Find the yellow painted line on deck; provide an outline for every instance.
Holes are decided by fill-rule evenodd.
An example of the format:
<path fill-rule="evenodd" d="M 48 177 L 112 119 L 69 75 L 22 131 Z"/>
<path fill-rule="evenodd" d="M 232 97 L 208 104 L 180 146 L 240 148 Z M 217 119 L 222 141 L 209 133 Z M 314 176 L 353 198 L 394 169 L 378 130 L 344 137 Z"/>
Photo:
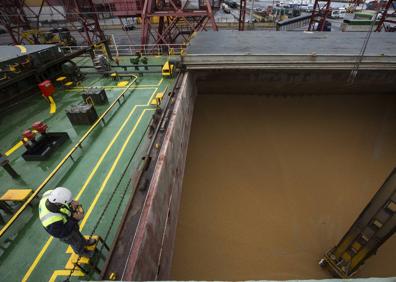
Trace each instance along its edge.
<path fill-rule="evenodd" d="M 86 213 L 80 225 L 80 230 L 82 230 L 86 223 L 89 217 L 96 205 L 108 182 L 114 171 L 128 144 L 130 140 L 134 134 L 143 117 L 147 110 L 148 111 L 154 111 L 154 109 L 145 109 L 140 115 L 135 125 L 125 141 L 115 160 L 107 174 L 103 182 L 92 203 Z M 55 281 L 57 277 L 57 276 L 61 275 L 64 276 L 68 276 L 70 273 L 70 271 L 66 271 L 66 275 L 60 274 L 54 274 L 60 270 L 55 270 L 50 279 L 54 279 L 49 281 Z"/>
<path fill-rule="evenodd" d="M 44 254 L 47 249 L 52 242 L 53 241 L 53 237 L 50 237 L 47 241 L 43 247 L 40 251 L 38 255 L 38 257 L 40 257 L 41 258 Z M 30 267 L 28 271 L 22 279 L 22 281 L 27 281 L 27 280 L 30 276 L 34 268 L 32 270 Z"/>
<path fill-rule="evenodd" d="M 49 278 L 49 282 L 54 282 L 58 276 L 68 276 L 70 274 L 70 270 L 56 270 L 52 275 L 50 279 Z M 73 276 L 77 276 L 81 277 L 84 276 L 84 273 L 81 271 L 77 269 L 73 272 Z"/>
<path fill-rule="evenodd" d="M 163 81 L 163 78 L 161 78 L 159 82 L 156 84 L 144 84 L 136 86 L 128 87 L 131 89 L 152 89 L 161 85 Z M 115 85 L 108 85 L 106 86 L 97 86 L 99 87 L 110 90 L 113 89 L 124 89 L 127 87 Z M 65 91 L 69 92 L 75 90 L 83 90 L 93 87 L 91 86 L 77 86 Z"/>
<path fill-rule="evenodd" d="M 128 81 L 121 81 L 117 83 L 117 87 L 125 87 L 127 85 Z"/>
<path fill-rule="evenodd" d="M 10 156 L 13 153 L 18 149 L 23 146 L 23 142 L 21 141 L 20 141 L 17 143 L 11 148 L 7 151 L 5 153 L 6 156 Z"/>
<path fill-rule="evenodd" d="M 150 86 L 138 87 L 140 86 L 133 87 L 133 86 L 128 88 L 128 87 L 109 86 L 108 86 L 97 86 L 106 90 L 112 90 L 116 89 L 123 90 L 127 88 L 133 90 L 131 89 L 136 90 L 153 89 L 157 87 L 157 86 Z M 79 87 L 74 87 L 71 89 L 63 90 L 66 92 L 74 92 L 77 90 L 85 90 L 93 87 L 85 87 L 77 86 Z M 95 85 L 94 87 L 96 87 Z"/>
<path fill-rule="evenodd" d="M 134 127 L 128 136 L 124 143 L 115 160 L 104 180 L 90 207 L 87 211 L 84 218 L 81 223 L 80 228 L 81 230 L 84 227 L 92 211 L 96 205 L 99 198 L 102 193 L 115 169 L 128 144 L 130 140 L 134 134 L 143 117 L 147 110 L 148 111 L 154 111 L 154 109 L 144 109 L 140 116 L 139 117 Z"/>
<path fill-rule="evenodd" d="M 49 96 L 48 99 L 49 99 L 50 107 L 50 113 L 52 114 L 56 112 L 56 104 L 52 96 Z"/>
<path fill-rule="evenodd" d="M 25 54 L 27 51 L 26 47 L 22 45 L 16 45 L 14 46 L 20 49 L 22 54 Z"/>
<path fill-rule="evenodd" d="M 81 196 L 92 179 L 94 175 L 113 145 L 118 138 L 121 132 L 126 125 L 129 120 L 138 107 L 148 106 L 158 89 L 159 88 L 155 88 L 147 104 L 143 105 L 135 105 L 111 141 L 102 154 L 100 158 L 93 169 L 85 182 L 81 188 L 75 199 L 78 200 Z M 27 281 L 34 270 L 40 261 L 45 252 L 48 248 L 54 238 L 50 237 L 37 256 L 32 264 L 29 268 L 22 280 L 23 281 Z"/>
<path fill-rule="evenodd" d="M 5 155 L 8 156 L 15 152 L 17 150 L 21 147 L 23 146 L 23 142 L 21 141 L 20 141 L 17 143 L 11 148 L 7 151 L 6 151 Z M 33 133 L 36 134 L 37 134 L 37 131 L 36 130 L 32 130 Z M 28 139 L 24 138 L 25 141 L 28 141 Z"/>
<path fill-rule="evenodd" d="M 160 86 L 163 81 L 163 78 L 161 78 L 159 82 L 157 84 L 153 85 L 147 84 L 148 85 L 141 84 L 143 85 L 139 85 L 144 87 L 149 86 Z"/>

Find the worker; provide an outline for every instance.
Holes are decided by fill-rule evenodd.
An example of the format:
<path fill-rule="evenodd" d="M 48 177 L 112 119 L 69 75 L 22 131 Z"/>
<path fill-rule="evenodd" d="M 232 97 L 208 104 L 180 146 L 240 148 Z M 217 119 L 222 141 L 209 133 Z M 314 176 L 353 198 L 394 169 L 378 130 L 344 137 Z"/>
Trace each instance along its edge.
<path fill-rule="evenodd" d="M 134 66 L 135 70 L 139 70 L 139 66 L 138 65 L 141 57 L 141 53 L 140 52 L 136 52 L 135 55 L 136 57 L 130 59 L 130 61 Z"/>
<path fill-rule="evenodd" d="M 86 240 L 80 232 L 78 222 L 83 219 L 84 213 L 81 206 L 77 201 L 73 200 L 71 191 L 69 189 L 62 187 L 57 187 L 56 189 L 47 191 L 43 194 L 39 204 L 39 214 L 40 220 L 46 231 L 52 236 L 71 246 L 76 254 L 86 257 L 92 257 L 94 253 L 93 251 L 86 250 L 85 247 L 94 245 L 97 241 L 93 239 Z"/>
<path fill-rule="evenodd" d="M 118 67 L 120 65 L 120 61 L 119 56 L 116 56 L 114 60 Z"/>
<path fill-rule="evenodd" d="M 147 72 L 148 68 L 148 65 L 147 67 L 148 61 L 147 56 L 146 58 L 145 56 L 141 58 L 141 62 L 144 64 L 144 68 Z"/>

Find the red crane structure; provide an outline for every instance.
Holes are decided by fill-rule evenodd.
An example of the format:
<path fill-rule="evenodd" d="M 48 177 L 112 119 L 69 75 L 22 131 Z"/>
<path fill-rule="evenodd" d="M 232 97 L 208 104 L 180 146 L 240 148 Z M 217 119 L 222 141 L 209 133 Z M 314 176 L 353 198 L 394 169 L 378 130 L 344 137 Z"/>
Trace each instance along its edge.
<path fill-rule="evenodd" d="M 324 31 L 325 29 L 326 24 L 326 20 L 330 14 L 330 8 L 331 0 L 323 1 L 325 2 L 321 5 L 320 6 L 319 0 L 315 0 L 311 17 L 308 28 L 308 31 Z M 317 25 L 314 24 L 317 23 Z"/>
<path fill-rule="evenodd" d="M 217 31 L 217 25 L 214 18 L 214 11 L 220 7 L 220 1 L 208 0 L 197 0 L 195 1 L 187 0 L 110 0 L 108 1 L 115 6 L 113 14 L 119 17 L 136 17 L 140 18 L 142 27 L 141 41 L 141 45 L 154 44 L 152 45 L 165 44 L 180 43 L 179 39 L 186 40 L 196 32 L 206 30 L 209 24 L 213 30 Z"/>
<path fill-rule="evenodd" d="M 379 22 L 375 31 L 378 32 L 380 32 L 383 28 L 385 32 L 386 31 L 395 31 L 394 29 L 390 29 L 385 23 L 389 23 L 396 24 L 395 16 L 396 14 L 395 10 L 393 10 L 393 13 L 389 14 L 389 8 L 392 6 L 394 9 L 395 7 L 394 3 L 395 4 L 393 0 L 388 0 L 388 2 L 386 4 L 385 8 L 380 11 L 381 16 Z"/>
<path fill-rule="evenodd" d="M 22 37 L 22 33 L 27 30 L 32 30 L 32 22 L 36 24 L 35 28 L 39 27 L 38 26 L 38 15 L 31 9 L 26 5 L 24 0 L 0 0 L 0 23 L 5 27 L 9 34 L 14 44 L 18 45 L 24 43 L 24 38 Z M 34 35 L 33 39 L 35 43 L 39 44 L 38 38 Z M 31 16 L 28 17 L 25 12 L 26 8 Z M 41 11 L 42 6 L 39 10 Z"/>
<path fill-rule="evenodd" d="M 184 43 L 195 33 L 210 28 L 216 31 L 218 28 L 214 16 L 214 11 L 220 8 L 220 4 L 221 0 L 103 0 L 103 6 L 109 7 L 111 15 L 121 18 L 126 18 L 133 17 L 141 23 L 141 44 L 144 45 L 150 44 L 154 46 L 162 44 Z M 6 27 L 12 38 L 15 44 L 21 44 L 23 40 L 22 32 L 34 29 L 38 29 L 39 18 L 42 13 L 43 7 L 49 7 L 53 12 L 62 16 L 73 29 L 78 31 L 87 44 L 90 45 L 101 41 L 105 41 L 106 37 L 100 25 L 96 7 L 98 7 L 97 1 L 91 0 L 42 0 L 41 7 L 35 12 L 25 4 L 25 0 L 0 0 L 0 23 Z M 36 27 L 32 27 L 33 23 L 37 23 Z M 35 38 L 34 43 L 40 43 Z"/>
<path fill-rule="evenodd" d="M 42 13 L 44 6 L 49 7 L 64 18 L 74 29 L 79 31 L 82 37 L 89 46 L 97 42 L 106 40 L 104 33 L 100 26 L 95 6 L 91 0 L 42 0 L 41 4 L 38 10 L 34 10 L 26 4 L 25 0 L 0 0 L 0 23 L 4 25 L 11 37 L 14 44 L 23 44 L 25 40 L 23 33 L 34 29 L 39 30 L 39 19 Z M 30 36 L 35 44 L 40 44 L 37 32 L 32 32 Z M 64 9 L 59 9 L 59 6 L 63 6 Z"/>
<path fill-rule="evenodd" d="M 212 29 L 216 31 L 217 27 L 212 9 L 212 5 L 209 0 L 205 0 L 197 1 L 198 5 L 197 6 L 188 8 L 189 1 L 182 2 L 182 1 L 169 0 L 167 5 L 164 0 L 157 1 L 151 0 L 146 0 L 142 12 L 142 30 L 141 44 L 150 44 L 150 35 L 154 40 L 154 44 L 164 44 L 177 42 L 178 37 L 181 36 L 186 40 L 195 32 L 206 30 L 206 26 L 210 21 Z M 152 17 L 158 17 L 159 19 L 157 31 L 152 30 Z"/>
<path fill-rule="evenodd" d="M 245 23 L 246 11 L 246 7 L 247 1 L 245 0 L 240 0 L 240 8 L 238 28 L 239 31 L 243 31 L 244 29 Z"/>
<path fill-rule="evenodd" d="M 58 13 L 64 17 L 67 22 L 77 30 L 88 45 L 91 45 L 97 42 L 107 40 L 104 33 L 100 26 L 97 12 L 92 0 L 43 0 L 45 3 Z M 60 5 L 64 7 L 64 11 L 59 10 L 56 6 Z"/>

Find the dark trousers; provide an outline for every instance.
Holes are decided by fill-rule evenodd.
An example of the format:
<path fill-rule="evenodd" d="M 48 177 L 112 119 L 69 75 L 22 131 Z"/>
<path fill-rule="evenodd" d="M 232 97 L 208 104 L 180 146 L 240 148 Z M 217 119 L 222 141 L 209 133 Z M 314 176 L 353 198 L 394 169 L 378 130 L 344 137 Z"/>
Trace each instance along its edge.
<path fill-rule="evenodd" d="M 63 238 L 59 238 L 61 241 L 71 246 L 75 253 L 79 255 L 84 254 L 84 249 L 86 245 L 86 241 L 85 239 L 78 229 L 76 227 L 69 236 Z"/>

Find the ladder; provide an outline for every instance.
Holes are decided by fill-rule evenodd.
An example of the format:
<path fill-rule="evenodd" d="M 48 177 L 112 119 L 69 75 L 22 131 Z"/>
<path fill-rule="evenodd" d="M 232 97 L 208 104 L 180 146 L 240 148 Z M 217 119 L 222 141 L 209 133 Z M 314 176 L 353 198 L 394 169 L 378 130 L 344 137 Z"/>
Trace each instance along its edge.
<path fill-rule="evenodd" d="M 348 278 L 354 275 L 359 268 L 370 256 L 375 254 L 378 248 L 389 238 L 395 233 L 396 229 L 396 168 L 395 168 L 353 224 L 352 226 L 337 245 L 326 253 L 319 263 L 320 266 L 328 268 L 329 271 L 341 278 Z"/>

